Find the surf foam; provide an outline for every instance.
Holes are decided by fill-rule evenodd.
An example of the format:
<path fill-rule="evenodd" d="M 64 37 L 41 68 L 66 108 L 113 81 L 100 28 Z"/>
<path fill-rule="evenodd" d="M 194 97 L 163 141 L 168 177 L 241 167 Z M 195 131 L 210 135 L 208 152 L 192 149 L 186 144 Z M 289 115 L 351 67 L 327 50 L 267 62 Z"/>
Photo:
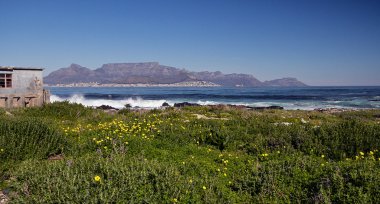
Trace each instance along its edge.
<path fill-rule="evenodd" d="M 53 102 L 58 101 L 68 101 L 71 103 L 77 103 L 81 104 L 85 106 L 95 107 L 103 105 L 107 105 L 112 106 L 112 107 L 121 109 L 122 108 L 127 104 L 129 104 L 133 107 L 150 108 L 156 108 L 161 106 L 167 100 L 146 100 L 141 98 L 141 97 L 122 99 L 123 100 L 100 99 L 86 99 L 83 95 L 77 94 L 75 94 L 67 98 L 63 98 L 56 95 L 52 95 L 51 97 L 51 101 Z"/>
<path fill-rule="evenodd" d="M 60 97 L 56 95 L 51 95 L 51 101 L 68 101 L 72 103 L 77 103 L 82 104 L 86 106 L 95 107 L 103 105 L 108 105 L 119 109 L 124 108 L 125 104 L 129 104 L 133 107 L 137 107 L 150 109 L 157 108 L 161 107 L 164 102 L 167 102 L 171 107 L 176 103 L 185 102 L 196 103 L 202 105 L 210 105 L 225 104 L 240 105 L 256 107 L 281 106 L 288 110 L 294 110 L 298 109 L 305 110 L 312 110 L 318 108 L 350 108 L 355 104 L 357 108 L 360 104 L 356 104 L 358 101 L 350 101 L 346 102 L 340 101 L 324 101 L 320 102 L 310 101 L 291 101 L 283 102 L 285 101 L 277 102 L 272 101 L 248 102 L 226 101 L 200 100 L 183 99 L 167 100 L 162 99 L 158 100 L 150 100 L 144 99 L 140 97 L 132 97 L 119 100 L 115 99 L 89 99 L 80 94 L 75 94 L 69 97 Z M 378 101 L 369 103 L 370 106 L 377 108 L 380 106 L 380 103 Z"/>

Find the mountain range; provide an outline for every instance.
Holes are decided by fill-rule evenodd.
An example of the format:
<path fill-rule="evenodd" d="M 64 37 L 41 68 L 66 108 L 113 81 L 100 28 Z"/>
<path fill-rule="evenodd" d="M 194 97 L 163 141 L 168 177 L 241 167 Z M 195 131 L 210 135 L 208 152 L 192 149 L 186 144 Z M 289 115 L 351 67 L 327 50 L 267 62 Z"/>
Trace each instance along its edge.
<path fill-rule="evenodd" d="M 184 82 L 201 81 L 211 82 L 223 86 L 238 86 L 251 87 L 272 86 L 301 87 L 307 85 L 299 81 L 295 78 L 284 78 L 261 82 L 253 76 L 248 74 L 225 74 L 219 71 L 213 72 L 203 71 L 205 72 L 193 72 L 169 66 L 161 65 L 157 62 L 144 62 L 142 63 L 113 63 L 105 64 L 101 67 L 94 70 L 76 64 L 72 64 L 68 67 L 59 69 L 50 73 L 48 76 L 44 77 L 44 83 L 51 85 L 60 84 L 83 83 L 97 82 L 103 84 L 107 84 L 111 83 L 118 84 L 134 84 L 138 83 L 147 84 L 168 84 Z"/>

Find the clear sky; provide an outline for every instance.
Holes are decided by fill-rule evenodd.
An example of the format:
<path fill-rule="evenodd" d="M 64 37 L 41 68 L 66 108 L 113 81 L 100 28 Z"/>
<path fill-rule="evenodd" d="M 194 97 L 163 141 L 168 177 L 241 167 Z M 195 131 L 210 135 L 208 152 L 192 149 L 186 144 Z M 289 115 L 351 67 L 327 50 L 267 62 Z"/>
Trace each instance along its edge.
<path fill-rule="evenodd" d="M 297 0 L 151 0 L 0 0 L 0 66 L 12 66 L 45 67 L 47 73 L 74 63 L 93 69 L 100 67 L 103 63 L 157 61 L 164 65 L 179 67 L 194 71 L 221 71 L 225 73 L 243 73 L 252 74 L 261 81 L 284 77 L 295 77 L 310 85 L 380 85 L 380 0 Z"/>

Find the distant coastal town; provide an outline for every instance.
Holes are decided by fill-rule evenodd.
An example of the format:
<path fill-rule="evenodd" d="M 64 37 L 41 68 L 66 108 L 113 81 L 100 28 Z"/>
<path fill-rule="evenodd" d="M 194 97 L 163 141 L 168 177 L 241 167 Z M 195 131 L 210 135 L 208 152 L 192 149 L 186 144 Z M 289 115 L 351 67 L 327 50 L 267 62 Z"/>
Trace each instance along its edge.
<path fill-rule="evenodd" d="M 46 85 L 44 86 L 51 87 L 220 87 L 221 85 L 210 82 L 204 81 L 190 81 L 186 82 L 182 82 L 169 84 L 145 84 L 141 83 L 131 84 L 124 84 L 110 83 L 104 84 L 96 82 L 82 83 L 59 84 L 51 85 Z"/>

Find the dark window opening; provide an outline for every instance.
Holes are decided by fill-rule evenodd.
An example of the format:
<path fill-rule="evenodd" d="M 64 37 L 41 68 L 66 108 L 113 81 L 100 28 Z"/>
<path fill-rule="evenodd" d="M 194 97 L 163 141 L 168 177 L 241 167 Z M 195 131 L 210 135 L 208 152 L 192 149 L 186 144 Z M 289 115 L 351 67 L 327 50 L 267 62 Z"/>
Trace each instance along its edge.
<path fill-rule="evenodd" d="M 12 74 L 0 74 L 0 88 L 12 88 Z"/>

